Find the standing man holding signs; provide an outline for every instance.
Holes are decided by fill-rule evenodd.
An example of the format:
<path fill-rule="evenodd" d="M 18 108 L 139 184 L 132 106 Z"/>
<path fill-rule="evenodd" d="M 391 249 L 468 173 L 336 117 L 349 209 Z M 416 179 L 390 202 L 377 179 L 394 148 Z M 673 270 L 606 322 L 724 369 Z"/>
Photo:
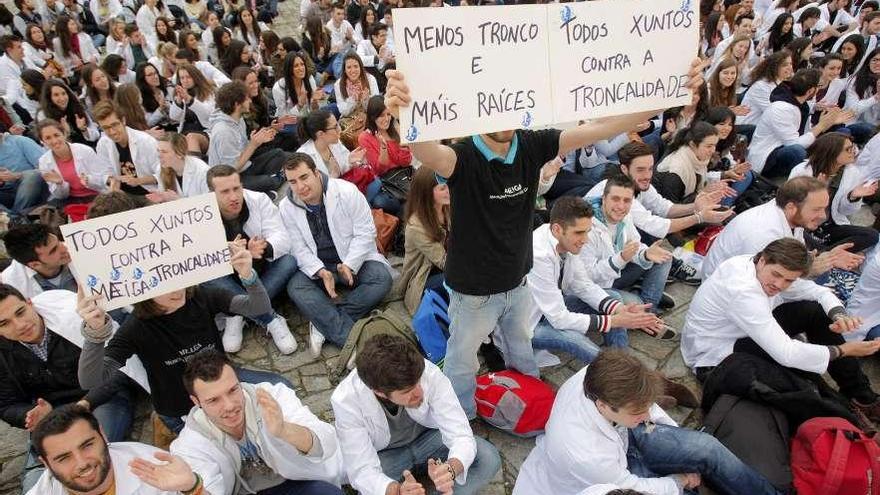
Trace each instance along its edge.
<path fill-rule="evenodd" d="M 552 129 L 538 131 L 511 130 L 472 136 L 449 146 L 428 142 L 410 144 L 412 153 L 422 164 L 446 179 L 451 195 L 451 227 L 446 268 L 447 283 L 450 288 L 450 332 L 444 369 L 468 417 L 475 418 L 476 406 L 474 396 L 478 368 L 477 349 L 497 325 L 503 335 L 505 365 L 535 377 L 539 374 L 527 330 L 532 301 L 524 279 L 532 264 L 532 218 L 541 167 L 544 163 L 573 150 L 627 131 L 657 114 L 658 110 L 603 119 L 563 131 Z M 395 117 L 412 102 L 403 72 L 388 70 L 387 75 L 386 107 Z M 701 65 L 698 60 L 692 63 L 688 88 L 697 88 L 702 84 Z"/>

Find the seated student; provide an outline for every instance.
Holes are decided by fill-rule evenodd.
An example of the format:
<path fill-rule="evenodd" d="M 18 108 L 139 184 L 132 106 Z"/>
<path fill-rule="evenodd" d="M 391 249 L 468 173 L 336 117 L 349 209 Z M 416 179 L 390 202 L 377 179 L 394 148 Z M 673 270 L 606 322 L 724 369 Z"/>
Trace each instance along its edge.
<path fill-rule="evenodd" d="M 358 113 L 366 110 L 367 103 L 371 96 L 380 95 L 376 79 L 373 75 L 367 73 L 364 69 L 360 58 L 355 52 L 350 52 L 343 57 L 343 70 L 341 76 L 334 84 L 334 91 L 339 112 L 342 117 L 354 116 Z"/>
<path fill-rule="evenodd" d="M 39 424 L 32 435 L 34 449 L 47 468 L 36 485 L 27 495 L 64 495 L 72 493 L 95 494 L 123 494 L 156 495 L 197 494 L 203 492 L 202 479 L 181 459 L 149 445 L 135 442 L 119 442 L 108 444 L 108 439 L 94 415 L 79 407 L 69 405 L 51 411 Z"/>
<path fill-rule="evenodd" d="M 412 154 L 407 146 L 401 145 L 400 138 L 394 118 L 385 106 L 384 96 L 379 95 L 370 97 L 366 111 L 366 128 L 358 137 L 358 146 L 365 150 L 365 159 L 377 176 L 381 176 L 397 168 L 410 167 L 412 163 Z"/>
<path fill-rule="evenodd" d="M 92 120 L 79 100 L 70 88 L 62 81 L 55 79 L 48 79 L 43 87 L 41 102 L 41 108 L 37 115 L 37 122 L 47 119 L 59 121 L 66 131 L 69 142 L 81 144 L 94 148 L 101 135 L 97 126 Z"/>
<path fill-rule="evenodd" d="M 274 84 L 271 91 L 276 113 L 275 117 L 289 125 L 296 125 L 301 116 L 318 109 L 325 94 L 317 85 L 313 75 L 309 73 L 306 54 L 299 52 L 290 52 L 285 56 L 281 71 L 277 73 L 277 80 Z"/>
<path fill-rule="evenodd" d="M 628 344 L 626 328 L 643 328 L 652 333 L 661 331 L 663 323 L 655 314 L 645 311 L 646 307 L 632 303 L 624 305 L 593 282 L 577 258 L 587 239 L 594 222 L 594 211 L 582 198 L 564 197 L 555 202 L 550 212 L 550 221 L 536 229 L 533 234 L 533 266 L 527 277 L 527 283 L 534 302 L 528 325 L 533 330 L 532 346 L 536 349 L 564 351 L 587 363 L 592 361 L 599 352 L 599 347 L 585 335 L 592 331 L 600 333 L 606 346 L 626 348 Z"/>
<path fill-rule="evenodd" d="M 114 333 L 113 326 L 97 303 L 99 296 L 81 297 L 77 310 L 83 320 L 82 331 L 85 340 L 79 364 L 80 383 L 87 388 L 100 386 L 132 356 L 138 356 L 143 363 L 151 391 L 150 398 L 154 409 L 164 424 L 173 432 L 178 433 L 184 425 L 181 418 L 189 412 L 191 403 L 180 379 L 185 366 L 185 358 L 204 348 L 222 349 L 221 337 L 214 320 L 218 313 L 237 314 L 252 317 L 271 311 L 271 303 L 251 263 L 252 258 L 243 241 L 229 244 L 233 254 L 230 263 L 246 288 L 247 294 L 239 296 L 225 290 L 202 286 L 186 288 L 136 303 L 131 317 Z M 273 373 L 237 368 L 238 375 L 244 382 L 285 382 L 284 378 Z"/>
<path fill-rule="evenodd" d="M 448 186 L 429 168 L 418 168 L 413 176 L 406 204 L 405 223 L 405 250 L 403 267 L 395 282 L 394 294 L 403 294 L 405 306 L 411 315 L 417 311 L 425 290 L 429 288 L 444 292 L 444 272 L 447 252 L 446 245 L 448 240 L 450 200 Z"/>
<path fill-rule="evenodd" d="M 279 206 L 284 226 L 293 244 L 292 251 L 300 268 L 292 277 L 288 286 L 288 293 L 299 310 L 310 323 L 310 350 L 316 357 L 320 352 L 321 346 L 326 338 L 339 347 L 343 346 L 354 323 L 375 308 L 391 288 L 392 280 L 387 260 L 377 251 L 375 240 L 376 233 L 369 206 L 364 197 L 352 183 L 332 178 L 319 171 L 311 157 L 303 153 L 295 153 L 284 165 L 284 172 L 291 190 Z M 346 294 L 337 294 L 337 284 L 351 290 Z"/>
<path fill-rule="evenodd" d="M 826 184 L 812 177 L 796 177 L 785 182 L 777 191 L 776 199 L 757 207 L 752 208 L 734 218 L 715 239 L 704 259 L 701 270 L 703 280 L 707 279 L 721 263 L 730 258 L 740 255 L 754 255 L 772 241 L 785 237 L 792 237 L 804 243 L 804 231 L 813 231 L 825 221 L 830 200 Z M 849 252 L 850 244 L 844 244 L 835 247 L 819 255 L 812 265 L 812 275 L 822 274 L 833 267 L 847 269 L 852 269 L 860 264 L 865 259 L 862 255 Z"/>
<path fill-rule="evenodd" d="M 200 70 L 189 64 L 181 64 L 169 77 L 165 77 L 161 68 L 156 67 L 160 76 L 166 79 L 176 79 L 177 83 L 173 88 L 168 118 L 177 125 L 178 131 L 186 136 L 191 151 L 203 154 L 208 150 L 208 138 L 206 134 L 211 126 L 213 115 L 215 111 L 215 85 L 204 76 Z M 172 44 L 172 57 L 175 51 Z"/>
<path fill-rule="evenodd" d="M 658 313 L 673 255 L 660 246 L 658 240 L 650 246 L 643 244 L 630 214 L 636 187 L 631 178 L 624 176 L 615 176 L 607 180 L 602 197 L 590 199 L 595 217 L 588 240 L 578 256 L 580 262 L 584 263 L 588 276 L 602 289 L 614 289 L 613 294 L 621 296 L 625 302 L 634 302 L 633 298 L 618 292 L 627 290 L 640 280 L 641 286 L 639 293 L 641 301 L 650 305 L 650 311 Z M 664 336 L 674 332 L 665 332 Z"/>
<path fill-rule="evenodd" d="M 876 48 L 867 53 L 864 59 L 864 63 L 847 83 L 845 109 L 851 111 L 850 120 L 846 123 L 855 141 L 860 144 L 864 144 L 874 134 L 876 126 L 880 123 L 880 105 L 878 105 L 878 91 L 874 82 L 880 75 L 880 48 Z M 876 41 L 876 34 L 870 38 Z"/>
<path fill-rule="evenodd" d="M 278 175 L 288 155 L 280 150 L 271 150 L 254 156 L 258 147 L 273 140 L 277 131 L 271 127 L 262 128 L 248 137 L 245 120 L 242 115 L 250 109 L 251 101 L 244 84 L 238 80 L 223 86 L 217 93 L 217 109 L 212 116 L 210 131 L 210 142 L 208 150 L 208 164 L 212 167 L 220 164 L 233 166 L 238 170 L 245 188 L 260 192 L 276 191 L 282 182 Z"/>
<path fill-rule="evenodd" d="M 80 31 L 80 26 L 70 15 L 59 15 L 55 23 L 55 30 L 56 36 L 53 40 L 53 46 L 56 59 L 64 70 L 63 76 L 67 78 L 78 76 L 83 69 L 91 64 L 97 64 L 100 56 L 89 35 Z"/>
<path fill-rule="evenodd" d="M 813 99 L 817 90 L 819 79 L 819 72 L 815 69 L 801 69 L 788 81 L 783 82 L 772 91 L 770 104 L 759 120 L 749 149 L 748 159 L 755 171 L 769 177 L 787 176 L 793 167 L 804 160 L 806 156 L 806 147 L 813 143 L 815 138 L 833 126 L 844 123 L 852 117 L 851 113 L 832 108 L 826 111 L 810 129 L 808 124 L 809 112 L 807 101 Z"/>
<path fill-rule="evenodd" d="M 716 439 L 707 433 L 679 427 L 655 402 L 662 391 L 662 384 L 655 372 L 651 371 L 637 358 L 622 351 L 609 349 L 602 352 L 594 361 L 567 380 L 558 391 L 544 434 L 538 437 L 536 445 L 523 464 L 513 491 L 513 495 L 536 495 L 575 494 L 595 485 L 607 483 L 638 492 L 669 495 L 691 492 L 702 484 L 721 494 L 777 495 L 777 491 L 764 477 L 742 462 Z"/>
<path fill-rule="evenodd" d="M 564 164 L 555 178 L 550 188 L 544 195 L 545 199 L 553 200 L 564 195 L 579 196 L 584 197 L 604 176 L 608 164 L 617 161 L 616 155 L 623 146 L 630 142 L 629 137 L 625 132 L 611 139 L 604 140 L 570 151 L 564 158 Z"/>
<path fill-rule="evenodd" d="M 880 250 L 874 250 L 862 268 L 858 283 L 852 292 L 846 308 L 848 313 L 863 320 L 863 324 L 854 331 L 844 334 L 844 338 L 848 341 L 865 340 L 871 341 L 880 338 Z"/>
<path fill-rule="evenodd" d="M 39 159 L 46 151 L 29 138 L 4 132 L 0 136 L 0 197 L 0 208 L 7 212 L 13 217 L 20 217 L 25 215 L 30 209 L 43 203 L 48 198 L 48 190 L 46 184 L 38 170 Z"/>
<path fill-rule="evenodd" d="M 338 483 L 342 477 L 342 464 L 334 427 L 318 418 L 299 400 L 294 390 L 282 384 L 248 384 L 240 382 L 231 363 L 224 354 L 215 350 L 204 350 L 189 358 L 183 376 L 183 383 L 194 405 L 179 436 L 170 446 L 171 453 L 184 459 L 202 479 L 207 494 L 234 494 L 246 490 L 250 493 L 264 494 L 343 495 Z"/>
<path fill-rule="evenodd" d="M 31 298 L 47 290 L 65 290 L 76 292 L 77 283 L 69 267 L 71 257 L 65 244 L 48 226 L 39 223 L 14 225 L 10 228 L 3 239 L 7 252 L 13 261 L 0 275 L 3 282 L 12 286 L 27 298 Z"/>
<path fill-rule="evenodd" d="M 176 51 L 174 56 L 176 65 L 179 66 L 186 63 L 191 64 L 199 70 L 209 80 L 213 82 L 214 86 L 218 88 L 232 81 L 231 79 L 218 68 L 207 61 L 199 59 L 196 53 L 189 49 L 180 49 Z"/>
<path fill-rule="evenodd" d="M 856 148 L 850 137 L 844 134 L 834 132 L 821 135 L 807 150 L 807 160 L 794 168 L 789 177 L 812 176 L 826 182 L 831 200 L 825 221 L 811 233 L 814 240 L 827 247 L 843 244 L 852 244 L 850 251 L 858 253 L 872 248 L 878 241 L 878 232 L 870 227 L 852 225 L 848 216 L 857 213 L 862 206 L 862 198 L 874 195 L 877 191 L 877 182 L 864 182 L 859 171 L 854 165 Z"/>
<path fill-rule="evenodd" d="M 749 113 L 744 116 L 737 116 L 736 125 L 757 125 L 764 111 L 770 104 L 770 94 L 778 84 L 791 78 L 794 71 L 790 52 L 786 50 L 781 50 L 763 58 L 755 66 L 750 73 L 748 80 L 752 82 L 744 94 L 741 104 L 749 108 Z"/>
<path fill-rule="evenodd" d="M 82 82 L 84 86 L 84 92 L 83 102 L 88 111 L 92 112 L 95 105 L 102 101 L 112 101 L 116 93 L 116 84 L 107 72 L 101 67 L 97 65 L 89 64 L 82 69 Z"/>
<path fill-rule="evenodd" d="M 689 308 L 682 334 L 681 349 L 685 364 L 692 368 L 700 381 L 705 382 L 717 366 L 729 355 L 735 351 L 767 356 L 781 366 L 819 374 L 828 372 L 837 384 L 842 395 L 849 399 L 853 408 L 861 411 L 872 421 L 880 420 L 880 400 L 854 357 L 872 355 L 880 348 L 880 341 L 864 342 L 846 342 L 842 334 L 856 329 L 861 323 L 860 319 L 849 315 L 831 290 L 801 278 L 810 273 L 811 256 L 800 239 L 782 238 L 770 243 L 756 255 L 737 255 L 722 263 L 697 291 Z M 808 342 L 803 342 L 790 336 L 804 332 Z"/>
<path fill-rule="evenodd" d="M 99 193 L 109 189 L 110 178 L 116 174 L 110 164 L 86 145 L 67 142 L 64 126 L 56 121 L 49 118 L 38 123 L 35 132 L 47 150 L 39 160 L 39 168 L 43 178 L 47 183 L 52 199 L 63 204 L 78 203 L 88 203 Z"/>
<path fill-rule="evenodd" d="M 186 138 L 180 134 L 168 132 L 158 140 L 158 154 L 161 168 L 160 175 L 160 182 L 161 192 L 148 195 L 149 200 L 156 202 L 167 201 L 183 197 L 195 196 L 209 192 L 206 178 L 209 167 L 204 161 L 188 154 Z"/>
<path fill-rule="evenodd" d="M 75 314 L 76 297 L 72 292 L 64 291 L 43 292 L 29 300 L 11 285 L 0 284 L 0 359 L 4 364 L 0 369 L 0 418 L 12 426 L 32 431 L 40 420 L 54 408 L 70 403 L 76 403 L 93 411 L 111 441 L 121 441 L 128 433 L 132 419 L 132 405 L 128 386 L 129 380 L 120 373 L 105 385 L 87 391 L 80 387 L 77 376 L 77 364 L 80 354 L 80 348 L 65 338 L 65 329 L 78 329 L 81 319 Z M 36 482 L 44 470 L 31 449 L 25 465 L 22 491 L 27 492 Z"/>
<path fill-rule="evenodd" d="M 131 23 L 125 26 L 125 32 L 128 42 L 127 48 L 124 48 L 121 54 L 123 56 L 130 67 L 137 67 L 144 63 L 148 63 L 150 59 L 156 58 L 156 46 L 148 41 L 136 23 Z"/>
<path fill-rule="evenodd" d="M 296 259 L 290 254 L 291 242 L 284 228 L 278 209 L 267 195 L 243 189 L 239 174 L 231 165 L 216 165 L 208 170 L 206 177 L 208 188 L 215 193 L 227 240 L 231 242 L 240 239 L 244 241 L 253 258 L 254 267 L 271 299 L 284 289 L 297 269 Z M 271 309 L 267 313 L 256 316 L 254 320 L 269 333 L 282 355 L 296 351 L 297 344 L 289 329 L 285 318 Z M 231 353 L 237 352 L 241 349 L 244 318 L 239 315 L 227 316 L 222 342 L 225 350 Z M 245 290 L 231 274 L 205 283 L 236 294 L 245 294 Z"/>
<path fill-rule="evenodd" d="M 158 146 L 156 139 L 149 134 L 127 126 L 124 118 L 120 118 L 117 106 L 111 102 L 100 102 L 94 108 L 92 113 L 104 133 L 98 142 L 97 151 L 100 156 L 114 167 L 114 175 L 110 180 L 112 189 L 119 189 L 129 194 L 144 196 L 152 192 L 158 191 L 158 179 L 160 168 L 157 150 Z"/>
<path fill-rule="evenodd" d="M 438 493 L 475 494 L 493 479 L 500 467 L 500 457 L 495 446 L 473 433 L 466 416 L 456 397 L 451 384 L 438 367 L 426 360 L 409 342 L 398 336 L 378 335 L 368 340 L 356 360 L 357 367 L 334 390 L 331 399 L 344 465 L 351 485 L 362 495 L 410 494 L 425 493 L 426 489 L 410 473 L 417 469 L 427 470 L 428 478 Z"/>
<path fill-rule="evenodd" d="M 377 22 L 368 28 L 368 33 L 364 33 L 366 38 L 358 43 L 356 50 L 366 71 L 376 77 L 378 86 L 381 92 L 384 88 L 386 79 L 383 73 L 388 69 L 392 69 L 396 67 L 396 60 L 393 47 L 387 43 L 388 35 L 390 28 L 382 23 Z"/>

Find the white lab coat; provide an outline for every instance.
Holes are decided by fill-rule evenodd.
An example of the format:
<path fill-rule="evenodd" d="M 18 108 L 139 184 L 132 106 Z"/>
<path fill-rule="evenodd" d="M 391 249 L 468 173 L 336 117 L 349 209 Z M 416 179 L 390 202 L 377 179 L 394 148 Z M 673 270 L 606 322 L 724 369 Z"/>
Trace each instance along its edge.
<path fill-rule="evenodd" d="M 332 155 L 335 159 L 340 169 L 340 175 L 345 174 L 348 170 L 352 168 L 349 162 L 350 151 L 341 142 L 337 142 L 329 147 Z M 313 140 L 310 139 L 301 145 L 297 152 L 305 153 L 312 157 L 319 171 L 329 175 L 329 170 L 322 156 L 317 150 Z"/>
<path fill-rule="evenodd" d="M 811 131 L 802 132 L 799 128 L 801 120 L 801 114 L 799 108 L 788 102 L 780 101 L 775 101 L 764 111 L 756 127 L 748 153 L 748 158 L 753 170 L 758 173 L 762 171 L 770 154 L 776 147 L 798 144 L 805 148 L 809 146 L 815 141 L 816 137 Z"/>
<path fill-rule="evenodd" d="M 736 124 L 743 125 L 757 125 L 764 111 L 770 104 L 770 95 L 773 89 L 777 86 L 777 82 L 770 82 L 763 79 L 752 83 L 752 84 L 745 93 L 741 104 L 749 107 L 749 114 L 742 116 L 737 116 L 736 120 Z"/>
<path fill-rule="evenodd" d="M 369 204 L 364 196 L 354 184 L 341 179 L 332 179 L 321 173 L 324 189 L 323 200 L 331 236 L 338 254 L 343 263 L 357 273 L 364 262 L 371 260 L 383 263 L 390 269 L 387 260 L 378 252 L 375 241 L 376 231 Z M 300 200 L 291 193 L 279 204 L 282 221 L 292 243 L 292 252 L 295 256 L 301 271 L 311 277 L 315 277 L 318 271 L 325 267 L 323 262 L 318 258 L 316 244 L 309 226 L 305 208 Z"/>
<path fill-rule="evenodd" d="M 674 203 L 660 195 L 652 184 L 646 191 L 639 191 L 632 204 L 630 215 L 634 225 L 639 229 L 657 238 L 663 238 L 668 235 L 671 224 L 668 214 Z M 585 199 L 602 197 L 607 180 L 603 180 L 597 184 L 586 194 Z"/>
<path fill-rule="evenodd" d="M 191 197 L 210 192 L 207 183 L 206 175 L 210 167 L 202 160 L 196 157 L 186 155 L 183 173 L 181 177 L 178 181 L 178 192 L 181 197 Z"/>
<path fill-rule="evenodd" d="M 293 115 L 298 117 L 309 112 L 310 108 L 300 109 L 297 103 L 293 101 L 288 97 L 286 89 L 286 82 L 282 74 L 273 86 L 271 91 L 273 100 L 276 108 L 275 117 L 280 117 L 289 115 Z M 309 75 L 309 82 L 313 92 L 320 91 L 313 76 Z"/>
<path fill-rule="evenodd" d="M 847 122 L 848 125 L 858 121 L 876 125 L 880 122 L 880 104 L 875 97 L 876 91 L 870 87 L 866 90 L 865 98 L 860 97 L 856 91 L 855 86 L 856 78 L 852 77 L 847 80 L 845 109 L 853 111 L 856 115 L 854 120 Z"/>
<path fill-rule="evenodd" d="M 129 464 L 134 458 L 140 458 L 155 462 L 154 453 L 163 451 L 152 446 L 136 442 L 118 442 L 109 444 L 109 451 L 115 482 L 115 490 L 116 494 L 141 495 L 179 495 L 180 492 L 172 492 L 156 489 L 144 483 L 130 471 Z M 26 495 L 68 495 L 68 491 L 48 469 L 42 475 L 36 485 Z"/>
<path fill-rule="evenodd" d="M 341 78 L 334 83 L 335 97 L 340 114 L 344 117 L 353 113 L 359 103 L 353 96 L 349 95 L 349 98 L 344 98 L 341 91 Z M 371 97 L 380 94 L 377 82 L 375 78 L 372 74 L 366 74 Z"/>
<path fill-rule="evenodd" d="M 848 216 L 857 213 L 861 208 L 863 203 L 861 198 L 854 202 L 848 199 L 849 193 L 855 188 L 865 182 L 860 170 L 853 164 L 848 164 L 843 169 L 840 184 L 834 196 L 831 200 L 830 210 L 832 221 L 838 225 L 850 225 L 851 223 Z M 813 176 L 812 168 L 808 161 L 805 161 L 794 167 L 790 173 L 789 179 L 800 176 Z"/>
<path fill-rule="evenodd" d="M 243 226 L 243 231 L 251 238 L 258 236 L 266 240 L 273 246 L 273 258 L 268 260 L 271 261 L 292 252 L 292 244 L 284 225 L 278 208 L 266 194 L 244 189 L 244 199 L 249 211 L 249 217 Z"/>
<path fill-rule="evenodd" d="M 69 144 L 73 156 L 74 164 L 77 175 L 86 174 L 87 180 L 85 186 L 99 193 L 109 191 L 107 181 L 109 177 L 116 174 L 115 169 L 111 164 L 88 146 L 76 143 Z M 38 169 L 42 172 L 53 170 L 60 173 L 52 151 L 47 151 L 39 160 Z M 47 182 L 50 194 L 53 198 L 62 199 L 67 198 L 69 194 L 69 184 L 65 182 L 57 184 Z"/>
<path fill-rule="evenodd" d="M 46 49 L 38 49 L 25 40 L 22 44 L 24 51 L 25 63 L 41 69 L 46 65 L 47 60 L 53 58 L 54 54 L 48 46 Z"/>
<path fill-rule="evenodd" d="M 0 282 L 10 285 L 17 289 L 26 298 L 31 298 L 43 292 L 43 290 L 39 283 L 35 280 L 36 271 L 25 265 L 13 260 L 9 266 L 0 273 Z"/>
<path fill-rule="evenodd" d="M 128 135 L 130 153 L 138 177 L 146 177 L 151 176 L 157 179 L 157 184 L 150 184 L 141 186 L 151 192 L 159 191 L 158 181 L 160 183 L 160 165 L 157 151 L 158 143 L 155 138 L 145 132 L 126 127 Z M 105 161 L 113 166 L 115 175 L 121 175 L 118 150 L 116 144 L 104 133 L 97 143 L 97 152 Z"/>
<path fill-rule="evenodd" d="M 585 396 L 583 385 L 587 367 L 584 367 L 565 382 L 557 393 L 544 433 L 537 438 L 536 445 L 522 465 L 512 495 L 551 495 L 576 494 L 594 485 L 610 483 L 623 488 L 658 495 L 677 495 L 681 493 L 674 479 L 670 477 L 641 478 L 628 471 L 627 451 L 628 447 L 628 430 L 624 427 L 616 428 L 598 412 L 595 403 Z M 655 403 L 650 410 L 651 420 L 655 423 L 676 427 L 676 423 Z"/>
<path fill-rule="evenodd" d="M 92 0 L 89 5 L 89 7 L 96 21 L 100 25 L 106 25 L 110 20 L 122 15 L 123 11 L 122 4 L 117 0 L 108 0 L 107 5 L 107 14 L 103 16 L 100 13 L 100 4 L 99 0 Z"/>
<path fill-rule="evenodd" d="M 785 217 L 784 212 L 776 204 L 775 199 L 764 204 L 750 209 L 735 217 L 728 223 L 715 240 L 702 264 L 702 280 L 707 280 L 717 267 L 727 259 L 740 255 L 753 255 L 758 253 L 772 241 L 782 238 L 791 237 L 804 242 L 803 227 L 792 228 Z"/>
<path fill-rule="evenodd" d="M 577 257 L 579 261 L 583 263 L 588 275 L 599 287 L 610 288 L 628 263 L 623 260 L 613 241 L 614 236 L 606 225 L 594 218 L 592 228 L 588 236 L 588 240 Z M 636 228 L 633 224 L 629 214 L 621 221 L 625 224 L 624 243 L 631 241 L 640 241 L 640 236 Z M 642 243 L 639 248 L 637 254 L 628 262 L 637 264 L 646 269 L 651 268 L 654 264 L 645 257 L 648 246 Z"/>
<path fill-rule="evenodd" d="M 31 65 L 26 56 L 23 60 L 23 66 L 18 64 L 5 54 L 0 57 L 0 94 L 5 100 L 10 107 L 23 92 L 23 86 L 20 78 L 21 72 L 25 69 L 36 69 L 37 67 Z"/>
<path fill-rule="evenodd" d="M 783 366 L 820 374 L 825 372 L 829 362 L 830 354 L 827 346 L 805 343 L 788 336 L 775 320 L 772 311 L 781 304 L 796 301 L 818 301 L 827 313 L 842 305 L 831 290 L 806 279 L 798 279 L 778 295 L 771 297 L 766 294 L 757 278 L 753 255 L 740 255 L 727 260 L 700 286 L 691 302 L 682 331 L 681 352 L 686 365 L 693 368 L 717 366 L 731 353 L 737 340 L 746 337 L 751 338 L 778 363 Z"/>
<path fill-rule="evenodd" d="M 864 265 L 858 282 L 850 297 L 847 306 L 848 314 L 863 318 L 863 323 L 857 330 L 842 334 L 847 341 L 854 341 L 863 340 L 871 329 L 875 326 L 880 325 L 880 250 L 875 250 Z"/>
<path fill-rule="evenodd" d="M 179 106 L 173 99 L 169 99 L 169 119 L 176 123 L 182 123 L 185 117 L 186 111 L 188 109 L 193 111 L 202 127 L 207 131 L 210 127 L 211 114 L 215 111 L 215 101 L 213 95 L 208 99 L 203 101 L 194 96 L 189 105 Z"/>
<path fill-rule="evenodd" d="M 82 64 L 94 63 L 98 64 L 100 55 L 98 51 L 94 46 L 90 36 L 81 32 L 77 34 L 81 56 L 81 60 Z M 61 48 L 60 39 L 56 37 L 53 41 L 53 47 L 56 59 L 63 68 L 66 76 L 70 76 L 73 72 L 73 68 L 76 55 L 72 52 L 66 57 L 64 56 Z"/>
<path fill-rule="evenodd" d="M 872 180 L 880 178 L 880 134 L 877 134 L 868 141 L 859 153 L 855 164 L 864 180 Z"/>
<path fill-rule="evenodd" d="M 544 224 L 533 231 L 533 267 L 526 278 L 534 303 L 531 308 L 528 329 L 533 330 L 538 324 L 542 316 L 556 329 L 577 331 L 583 333 L 587 332 L 596 316 L 568 311 L 562 294 L 576 296 L 593 308 L 604 314 L 610 314 L 616 309 L 619 303 L 589 278 L 582 263 L 578 260 L 576 255 L 568 254 L 561 283 L 559 281 L 561 259 L 556 249 L 558 241 L 552 234 L 549 224 Z"/>
<path fill-rule="evenodd" d="M 330 398 L 335 417 L 337 433 L 348 478 L 352 486 L 363 495 L 384 495 L 389 484 L 395 481 L 383 473 L 377 453 L 387 447 L 392 437 L 385 414 L 375 394 L 358 376 L 357 370 L 353 370 L 336 388 Z M 465 470 L 456 477 L 456 483 L 463 485 L 467 479 L 467 472 L 476 455 L 476 443 L 469 423 L 449 380 L 438 367 L 429 361 L 425 361 L 425 369 L 420 379 L 420 384 L 425 397 L 418 408 L 406 408 L 405 412 L 416 422 L 430 429 L 439 429 L 443 442 L 449 449 L 448 458 L 457 458 L 462 464 Z"/>
<path fill-rule="evenodd" d="M 289 480 L 319 480 L 339 485 L 342 480 L 342 459 L 339 451 L 334 427 L 316 417 L 299 399 L 293 390 L 282 384 L 263 383 L 256 385 L 242 383 L 241 386 L 248 402 L 245 413 L 248 426 L 248 437 L 259 449 L 263 460 L 270 469 Z M 192 409 L 187 417 L 185 426 L 178 438 L 170 444 L 170 453 L 180 456 L 189 463 L 192 469 L 202 477 L 206 493 L 213 495 L 234 495 L 241 464 L 241 454 L 236 441 L 224 433 L 211 422 L 197 405 Z M 249 418 L 248 413 L 258 411 L 255 393 L 256 389 L 261 389 L 269 393 L 280 405 L 284 421 L 297 424 L 310 430 L 320 446 L 320 455 L 312 456 L 303 454 L 291 445 L 268 432 L 261 417 Z"/>

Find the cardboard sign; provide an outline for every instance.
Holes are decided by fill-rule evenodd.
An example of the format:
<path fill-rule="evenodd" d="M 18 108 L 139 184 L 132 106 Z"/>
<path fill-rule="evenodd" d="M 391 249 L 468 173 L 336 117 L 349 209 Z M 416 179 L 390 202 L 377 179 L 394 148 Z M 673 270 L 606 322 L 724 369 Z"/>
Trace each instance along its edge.
<path fill-rule="evenodd" d="M 99 294 L 105 299 L 104 310 L 111 310 L 227 275 L 232 272 L 231 258 L 215 195 L 208 193 L 112 215 L 60 226 L 70 253 L 78 285 L 84 288 L 87 295 Z"/>
<path fill-rule="evenodd" d="M 691 62 L 696 56 L 699 38 L 697 8 L 692 0 L 606 0 L 560 4 L 407 9 L 395 10 L 394 34 L 397 66 L 405 75 L 413 103 L 400 111 L 402 142 L 418 142 L 560 123 L 685 105 L 691 100 L 690 91 L 684 87 Z"/>

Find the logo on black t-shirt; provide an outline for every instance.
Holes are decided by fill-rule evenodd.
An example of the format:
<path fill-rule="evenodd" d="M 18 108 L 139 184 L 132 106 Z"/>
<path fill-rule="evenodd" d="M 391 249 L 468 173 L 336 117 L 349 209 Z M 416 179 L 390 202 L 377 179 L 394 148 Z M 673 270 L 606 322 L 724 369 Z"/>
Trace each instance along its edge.
<path fill-rule="evenodd" d="M 503 194 L 494 194 L 489 196 L 489 199 L 495 200 L 502 199 L 507 199 L 524 195 L 529 191 L 529 187 L 523 187 L 522 184 L 518 184 L 504 188 Z"/>

